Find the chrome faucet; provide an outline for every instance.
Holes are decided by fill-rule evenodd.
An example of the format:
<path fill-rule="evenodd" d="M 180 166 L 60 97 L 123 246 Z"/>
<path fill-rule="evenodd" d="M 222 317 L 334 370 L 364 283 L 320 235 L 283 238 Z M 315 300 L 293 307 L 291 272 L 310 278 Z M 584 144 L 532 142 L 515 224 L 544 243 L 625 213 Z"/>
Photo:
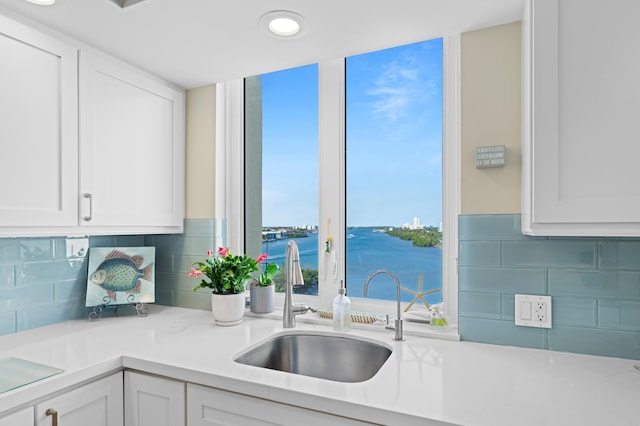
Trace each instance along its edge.
<path fill-rule="evenodd" d="M 298 247 L 294 240 L 290 240 L 287 245 L 286 251 L 285 270 L 286 279 L 285 280 L 285 298 L 283 312 L 283 328 L 294 328 L 296 324 L 295 317 L 297 315 L 307 313 L 310 309 L 308 306 L 300 304 L 294 305 L 292 301 L 292 290 L 293 286 L 299 286 L 304 284 L 300 263 Z"/>
<path fill-rule="evenodd" d="M 396 275 L 389 271 L 385 270 L 378 270 L 370 275 L 366 280 L 364 285 L 363 294 L 365 298 L 367 297 L 368 287 L 371 280 L 376 276 L 382 274 L 388 275 L 393 278 L 397 287 L 397 316 L 394 323 L 395 327 L 386 327 L 390 329 L 395 330 L 395 334 L 393 340 L 400 341 L 404 340 L 403 333 L 403 321 L 401 311 L 401 291 L 400 282 Z"/>

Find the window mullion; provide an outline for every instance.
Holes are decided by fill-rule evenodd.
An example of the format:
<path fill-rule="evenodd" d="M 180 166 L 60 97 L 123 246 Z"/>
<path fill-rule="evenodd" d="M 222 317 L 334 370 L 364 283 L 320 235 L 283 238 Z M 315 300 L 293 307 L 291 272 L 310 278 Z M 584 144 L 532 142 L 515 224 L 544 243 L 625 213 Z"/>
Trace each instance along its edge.
<path fill-rule="evenodd" d="M 458 217 L 460 210 L 460 36 L 457 34 L 444 37 L 443 42 L 443 182 L 443 211 L 444 220 L 443 227 L 443 301 L 450 325 L 458 325 Z"/>
<path fill-rule="evenodd" d="M 216 127 L 216 167 L 223 169 L 216 172 L 216 184 L 215 213 L 217 218 L 225 218 L 227 225 L 227 240 L 226 244 L 234 253 L 244 253 L 244 112 L 244 81 L 241 79 L 217 84 Z"/>
<path fill-rule="evenodd" d="M 345 231 L 346 227 L 345 210 L 346 187 L 345 182 L 345 76 L 344 67 L 345 62 L 344 58 L 318 63 L 319 107 L 319 210 L 318 239 L 319 295 L 321 305 L 329 307 L 337 292 L 337 283 L 345 278 Z M 333 272 L 332 254 L 325 253 L 325 242 L 330 235 L 332 239 L 332 245 L 338 265 L 337 278 Z"/>

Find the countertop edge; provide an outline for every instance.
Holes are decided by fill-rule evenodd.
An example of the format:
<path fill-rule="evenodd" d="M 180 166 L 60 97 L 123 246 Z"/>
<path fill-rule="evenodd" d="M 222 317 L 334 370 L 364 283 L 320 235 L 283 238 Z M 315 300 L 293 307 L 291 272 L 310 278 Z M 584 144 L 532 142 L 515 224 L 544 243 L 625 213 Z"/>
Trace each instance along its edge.
<path fill-rule="evenodd" d="M 150 360 L 124 355 L 122 359 L 122 370 L 131 370 L 184 382 L 227 391 L 289 405 L 321 412 L 327 412 L 327 407 L 330 407 L 330 413 L 336 415 L 377 424 L 392 424 L 401 421 L 403 425 L 440 426 L 451 426 L 455 424 L 366 405 L 295 391 L 204 372 L 198 370 L 168 365 Z"/>
<path fill-rule="evenodd" d="M 550 426 L 579 424 L 598 426 L 615 417 L 618 425 L 636 425 L 640 414 L 640 374 L 636 360 L 603 357 L 503 346 L 422 338 L 409 338 L 403 342 L 394 342 L 388 334 L 354 330 L 352 334 L 385 342 L 394 348 L 390 358 L 376 376 L 362 383 L 341 383 L 236 364 L 232 358 L 244 349 L 283 330 L 276 320 L 249 317 L 243 325 L 235 327 L 216 327 L 208 312 L 155 305 L 147 318 L 127 317 L 108 318 L 97 322 L 74 320 L 0 337 L 0 356 L 13 356 L 64 369 L 61 373 L 0 395 L 0 415 L 8 415 L 57 394 L 124 369 L 129 369 L 309 409 L 380 424 L 433 425 L 532 426 L 544 423 Z M 330 328 L 313 324 L 299 324 L 299 330 L 329 332 Z"/>

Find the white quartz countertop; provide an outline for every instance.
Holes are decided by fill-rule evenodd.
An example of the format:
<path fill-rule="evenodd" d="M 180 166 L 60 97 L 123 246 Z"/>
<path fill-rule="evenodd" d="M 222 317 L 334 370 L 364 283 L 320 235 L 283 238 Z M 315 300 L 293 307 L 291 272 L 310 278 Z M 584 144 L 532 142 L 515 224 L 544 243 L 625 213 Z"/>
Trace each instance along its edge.
<path fill-rule="evenodd" d="M 446 424 L 488 426 L 568 425 L 599 426 L 610 424 L 636 426 L 640 424 L 640 374 L 638 361 L 409 336 L 405 342 L 394 342 L 390 331 L 385 333 L 358 329 L 349 333 L 384 342 L 394 349 L 392 355 L 373 379 L 359 383 L 341 383 L 238 364 L 232 360 L 237 353 L 275 333 L 283 331 L 281 321 L 261 318 L 246 318 L 241 325 L 226 328 L 215 326 L 210 312 L 152 305 L 146 318 L 131 316 L 104 318 L 94 323 L 86 320 L 71 321 L 0 337 L 0 358 L 13 356 L 63 369 L 62 373 L 23 387 L 0 394 L 0 413 L 37 400 L 66 387 L 124 368 L 129 368 L 290 404 L 389 425 L 432 425 Z M 298 322 L 297 330 L 333 331 L 328 326 Z"/>

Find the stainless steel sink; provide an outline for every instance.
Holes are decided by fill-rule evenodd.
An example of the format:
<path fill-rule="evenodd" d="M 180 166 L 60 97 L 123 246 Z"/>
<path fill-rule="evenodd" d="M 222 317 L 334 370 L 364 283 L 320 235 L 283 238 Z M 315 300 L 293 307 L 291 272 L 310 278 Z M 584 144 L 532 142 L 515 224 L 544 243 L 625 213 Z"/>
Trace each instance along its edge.
<path fill-rule="evenodd" d="M 391 349 L 384 344 L 342 334 L 317 333 L 304 331 L 297 331 L 278 334 L 255 346 L 249 348 L 234 359 L 238 363 L 335 381 L 352 383 L 365 381 L 373 377 L 379 370 L 392 353 Z"/>

